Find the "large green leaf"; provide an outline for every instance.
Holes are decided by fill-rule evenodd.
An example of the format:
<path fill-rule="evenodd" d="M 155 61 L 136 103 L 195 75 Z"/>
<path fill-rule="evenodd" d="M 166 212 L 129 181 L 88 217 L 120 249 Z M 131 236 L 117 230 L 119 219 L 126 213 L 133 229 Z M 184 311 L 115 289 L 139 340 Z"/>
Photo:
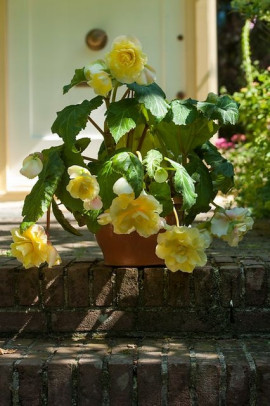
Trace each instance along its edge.
<path fill-rule="evenodd" d="M 69 232 L 74 235 L 79 236 L 81 235 L 81 233 L 71 225 L 69 221 L 65 218 L 63 213 L 60 209 L 58 205 L 55 201 L 56 200 L 52 199 L 52 207 L 53 213 L 56 219 L 63 229 Z"/>
<path fill-rule="evenodd" d="M 111 104 L 107 111 L 107 123 L 111 133 L 116 143 L 121 139 L 121 137 L 136 127 L 136 123 L 138 119 L 139 115 L 139 111 L 136 107 L 138 103 L 136 99 L 125 99 Z"/>
<path fill-rule="evenodd" d="M 180 164 L 169 159 L 167 159 L 175 169 L 174 182 L 174 186 L 177 193 L 181 193 L 181 194 L 183 198 L 183 209 L 188 209 L 194 205 L 196 201 L 197 194 L 195 192 L 195 187 L 194 182 L 195 182 L 191 177 L 183 165 Z"/>
<path fill-rule="evenodd" d="M 143 162 L 145 164 L 147 173 L 150 177 L 154 177 L 156 171 L 160 166 L 163 159 L 163 158 L 162 154 L 158 151 L 153 149 L 151 149 L 147 154 Z"/>
<path fill-rule="evenodd" d="M 204 116 L 212 120 L 219 120 L 219 124 L 236 124 L 239 115 L 238 108 L 238 104 L 232 99 L 228 95 L 218 96 L 213 93 L 209 93 L 208 97 L 207 97 L 206 101 L 197 103 L 197 109 L 202 112 Z"/>
<path fill-rule="evenodd" d="M 53 124 L 51 129 L 53 133 L 57 133 L 64 141 L 66 145 L 70 148 L 74 148 L 74 144 L 77 136 L 81 130 L 85 128 L 87 123 L 89 114 L 94 110 L 98 108 L 103 102 L 103 98 L 100 96 L 98 96 L 93 99 L 89 101 L 85 100 L 80 104 L 67 106 L 61 111 L 57 113 L 57 118 Z"/>
<path fill-rule="evenodd" d="M 80 68 L 82 69 L 77 69 L 76 68 L 75 73 L 70 83 L 70 84 L 64 86 L 63 89 L 63 94 L 67 93 L 71 88 L 83 82 L 86 82 L 86 79 L 84 73 L 84 68 Z"/>
<path fill-rule="evenodd" d="M 204 143 L 201 147 L 197 149 L 199 154 L 212 169 L 210 173 L 213 183 L 214 191 L 220 191 L 226 193 L 231 189 L 234 183 L 233 179 L 234 173 L 233 165 L 223 157 L 214 145 L 209 142 Z"/>
<path fill-rule="evenodd" d="M 135 155 L 129 152 L 121 152 L 116 154 L 109 159 L 103 163 L 100 169 L 97 174 L 97 178 L 100 186 L 100 196 L 101 196 L 104 208 L 106 209 L 110 206 L 112 201 L 115 196 L 112 189 L 115 182 L 121 177 L 125 177 L 126 179 L 133 189 L 136 197 L 140 194 L 143 188 L 143 177 L 144 175 L 142 163 L 140 161 Z"/>
<path fill-rule="evenodd" d="M 33 187 L 30 193 L 26 197 L 24 203 L 22 214 L 24 217 L 23 222 L 36 222 L 47 210 L 52 200 L 54 194 L 63 174 L 64 170 L 64 164 L 60 156 L 61 148 L 57 147 L 53 147 L 49 149 L 42 151 L 44 159 L 43 162 L 43 170 L 39 175 L 39 179 Z"/>
<path fill-rule="evenodd" d="M 149 187 L 149 191 L 151 195 L 152 195 L 161 203 L 163 207 L 163 212 L 162 210 L 161 216 L 165 216 L 173 212 L 173 204 L 171 196 L 171 190 L 167 182 L 166 184 L 165 182 L 161 184 L 156 182 L 152 182 Z"/>
<path fill-rule="evenodd" d="M 171 103 L 172 117 L 172 121 L 177 125 L 182 125 L 191 124 L 199 115 L 193 101 L 190 99 L 186 100 L 173 100 Z"/>
<path fill-rule="evenodd" d="M 172 122 L 163 121 L 156 126 L 155 129 L 159 137 L 159 141 L 163 146 L 164 156 L 167 150 L 167 155 L 176 160 L 178 160 L 179 155 L 186 155 L 186 156 L 198 146 L 201 145 L 212 137 L 216 133 L 218 126 L 211 120 L 209 120 L 201 115 L 194 121 L 189 124 L 183 125 L 177 125 Z"/>
<path fill-rule="evenodd" d="M 170 105 L 166 102 L 164 93 L 161 89 L 155 82 L 150 85 L 146 86 L 141 86 L 134 83 L 127 86 L 131 89 L 135 91 L 135 95 L 140 103 L 144 104 L 145 108 L 149 110 L 154 117 L 159 121 L 163 119 L 167 113 Z"/>

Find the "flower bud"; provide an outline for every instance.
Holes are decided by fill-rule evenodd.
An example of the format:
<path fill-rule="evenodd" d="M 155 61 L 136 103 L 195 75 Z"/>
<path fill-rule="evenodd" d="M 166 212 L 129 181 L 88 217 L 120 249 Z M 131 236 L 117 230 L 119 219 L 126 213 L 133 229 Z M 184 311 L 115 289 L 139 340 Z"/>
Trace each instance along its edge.
<path fill-rule="evenodd" d="M 114 183 L 113 188 L 113 192 L 117 195 L 125 194 L 129 194 L 133 193 L 133 189 L 124 177 L 121 177 Z"/>
<path fill-rule="evenodd" d="M 43 162 L 42 164 L 43 157 L 41 153 L 35 153 L 28 155 L 23 161 L 22 167 L 20 171 L 21 174 L 26 177 L 30 179 L 32 179 L 36 177 L 42 171 L 43 167 Z"/>
<path fill-rule="evenodd" d="M 168 173 L 164 168 L 161 168 L 157 169 L 155 173 L 154 178 L 157 183 L 162 183 L 166 181 L 168 177 Z"/>

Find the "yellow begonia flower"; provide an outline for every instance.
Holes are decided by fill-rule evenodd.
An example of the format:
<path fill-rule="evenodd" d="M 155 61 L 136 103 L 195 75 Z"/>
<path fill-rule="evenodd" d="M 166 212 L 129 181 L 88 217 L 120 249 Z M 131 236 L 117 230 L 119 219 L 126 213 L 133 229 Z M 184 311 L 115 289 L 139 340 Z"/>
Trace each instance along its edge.
<path fill-rule="evenodd" d="M 204 239 L 203 235 L 201 235 L 197 228 L 189 228 L 185 226 L 172 226 L 165 232 L 158 235 L 157 241 L 156 254 L 159 258 L 164 259 L 167 268 L 174 272 L 180 270 L 184 272 L 192 272 L 196 266 L 201 266 L 205 265 L 207 261 L 207 257 L 204 251 L 209 245 L 209 239 Z"/>
<path fill-rule="evenodd" d="M 18 228 L 11 230 L 12 236 L 14 241 L 11 245 L 11 254 L 19 260 L 23 265 L 27 269 L 34 266 L 38 266 L 44 262 L 48 262 L 49 267 L 60 264 L 61 260 L 55 248 L 47 243 L 47 236 L 43 227 L 39 225 L 35 224 L 23 232 Z"/>
<path fill-rule="evenodd" d="M 104 213 L 98 216 L 97 220 L 99 224 L 103 226 L 104 225 L 110 224 L 112 220 L 109 212 L 109 209 L 106 209 Z"/>
<path fill-rule="evenodd" d="M 211 221 L 211 230 L 212 234 L 218 237 L 227 242 L 231 247 L 237 246 L 242 239 L 244 235 L 248 231 L 252 228 L 254 222 L 250 215 L 248 209 L 240 208 L 237 207 L 230 210 L 220 211 L 216 211 Z"/>
<path fill-rule="evenodd" d="M 82 200 L 88 200 L 93 201 L 98 195 L 100 190 L 99 185 L 97 181 L 95 176 L 91 175 L 89 171 L 82 167 L 77 166 L 73 166 L 68 169 L 69 176 L 72 178 L 66 188 L 73 198 L 78 198 Z"/>
<path fill-rule="evenodd" d="M 112 45 L 112 50 L 108 53 L 106 57 L 106 61 L 112 75 L 115 79 L 121 83 L 125 83 L 129 84 L 135 82 L 140 76 L 147 62 L 147 57 L 142 51 L 141 44 L 136 38 L 132 37 L 124 36 L 120 36 L 115 39 Z"/>
<path fill-rule="evenodd" d="M 92 76 L 93 75 L 102 71 L 106 71 L 108 68 L 106 65 L 105 61 L 99 59 L 84 68 L 84 74 L 87 81 L 90 81 Z"/>
<path fill-rule="evenodd" d="M 91 76 L 91 80 L 87 82 L 88 85 L 93 88 L 94 92 L 98 95 L 100 95 L 106 97 L 108 93 L 112 90 L 112 81 L 109 74 L 106 72 L 103 71 L 96 73 Z"/>
<path fill-rule="evenodd" d="M 162 206 L 153 196 L 142 193 L 136 200 L 134 193 L 130 194 L 121 194 L 113 200 L 109 210 L 109 215 L 116 234 L 128 234 L 136 230 L 139 235 L 145 237 L 149 237 L 149 236 L 157 233 L 163 226 L 163 222 L 159 215 L 162 211 Z"/>

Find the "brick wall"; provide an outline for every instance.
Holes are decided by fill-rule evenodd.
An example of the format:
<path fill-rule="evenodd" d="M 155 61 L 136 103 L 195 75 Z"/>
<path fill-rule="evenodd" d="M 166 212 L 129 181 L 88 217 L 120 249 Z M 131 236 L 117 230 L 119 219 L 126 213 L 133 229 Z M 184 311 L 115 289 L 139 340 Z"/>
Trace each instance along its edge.
<path fill-rule="evenodd" d="M 104 266 L 101 262 L 92 263 L 67 260 L 60 266 L 51 269 L 43 268 L 22 269 L 16 261 L 10 260 L 2 263 L 0 269 L 0 334 L 7 334 L 16 332 L 22 334 L 37 332 L 47 334 L 59 334 L 77 332 L 96 332 L 114 335 L 156 335 L 163 333 L 210 335 L 234 335 L 254 333 L 270 333 L 270 281 L 269 262 L 263 259 L 253 258 L 240 259 L 213 254 L 206 267 L 198 268 L 191 274 L 179 272 L 173 273 L 162 268 L 112 268 Z"/>

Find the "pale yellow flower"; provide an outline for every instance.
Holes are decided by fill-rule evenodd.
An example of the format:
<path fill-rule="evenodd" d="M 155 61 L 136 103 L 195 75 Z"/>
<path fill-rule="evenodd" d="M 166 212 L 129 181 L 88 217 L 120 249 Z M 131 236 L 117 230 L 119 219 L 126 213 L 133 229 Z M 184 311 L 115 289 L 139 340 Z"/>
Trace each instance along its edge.
<path fill-rule="evenodd" d="M 115 39 L 112 45 L 112 50 L 107 54 L 106 59 L 107 64 L 110 70 L 112 75 L 115 79 L 121 83 L 126 83 L 128 84 L 136 81 L 140 76 L 147 62 L 147 57 L 142 51 L 141 44 L 136 38 L 132 37 L 124 36 L 120 36 Z"/>
<path fill-rule="evenodd" d="M 47 243 L 47 236 L 43 227 L 39 225 L 35 224 L 23 232 L 18 228 L 11 230 L 12 236 L 14 241 L 11 245 L 11 254 L 19 260 L 23 265 L 27 269 L 34 266 L 38 266 L 45 262 L 48 262 L 49 266 L 58 265 L 61 261 L 59 255 L 54 247 Z"/>
<path fill-rule="evenodd" d="M 136 83 L 140 84 L 141 85 L 148 85 L 154 82 L 156 78 L 156 73 L 154 68 L 148 65 L 145 65 L 145 66 L 139 77 L 136 79 Z"/>
<path fill-rule="evenodd" d="M 30 179 L 32 179 L 37 176 L 41 172 L 43 168 L 43 164 L 42 160 L 43 158 L 41 153 L 35 153 L 28 155 L 23 161 L 22 167 L 20 171 L 21 174 L 26 177 Z"/>
<path fill-rule="evenodd" d="M 230 210 L 220 211 L 217 210 L 211 220 L 211 233 L 225 241 L 227 241 L 230 246 L 237 246 L 238 244 L 246 233 L 248 231 L 252 228 L 254 222 L 250 215 L 248 209 L 236 207 Z"/>
<path fill-rule="evenodd" d="M 87 81 L 90 81 L 93 75 L 100 72 L 105 71 L 109 68 L 106 65 L 105 61 L 99 59 L 84 68 L 84 74 Z"/>
<path fill-rule="evenodd" d="M 149 237 L 149 236 L 157 233 L 163 226 L 163 222 L 159 215 L 162 211 L 162 206 L 153 196 L 142 193 L 136 200 L 134 193 L 129 194 L 122 194 L 114 199 L 109 210 L 109 213 L 115 234 L 128 234 L 136 230 L 139 235 L 145 237 Z"/>
<path fill-rule="evenodd" d="M 106 97 L 108 93 L 112 90 L 112 81 L 109 74 L 106 72 L 103 71 L 96 73 L 91 76 L 91 80 L 87 82 L 88 85 L 93 88 L 94 92 L 98 95 L 100 95 Z"/>
<path fill-rule="evenodd" d="M 69 176 L 70 174 L 71 179 L 69 183 L 66 188 L 69 193 L 70 193 L 72 197 L 81 199 L 82 200 L 88 200 L 93 201 L 98 195 L 100 190 L 99 185 L 97 181 L 95 176 L 91 175 L 89 171 L 85 168 L 78 166 L 73 166 L 68 169 Z"/>
<path fill-rule="evenodd" d="M 204 251 L 209 245 L 209 240 L 204 238 L 200 233 L 197 228 L 189 228 L 185 226 L 172 226 L 165 232 L 158 235 L 157 241 L 156 254 L 159 258 L 164 259 L 167 268 L 174 272 L 178 270 L 185 272 L 192 272 L 196 266 L 201 266 L 205 265 L 207 261 L 207 257 Z"/>
<path fill-rule="evenodd" d="M 104 213 L 99 215 L 97 219 L 98 223 L 103 226 L 104 225 L 110 224 L 112 220 L 109 212 L 109 209 L 108 209 L 104 211 Z"/>

